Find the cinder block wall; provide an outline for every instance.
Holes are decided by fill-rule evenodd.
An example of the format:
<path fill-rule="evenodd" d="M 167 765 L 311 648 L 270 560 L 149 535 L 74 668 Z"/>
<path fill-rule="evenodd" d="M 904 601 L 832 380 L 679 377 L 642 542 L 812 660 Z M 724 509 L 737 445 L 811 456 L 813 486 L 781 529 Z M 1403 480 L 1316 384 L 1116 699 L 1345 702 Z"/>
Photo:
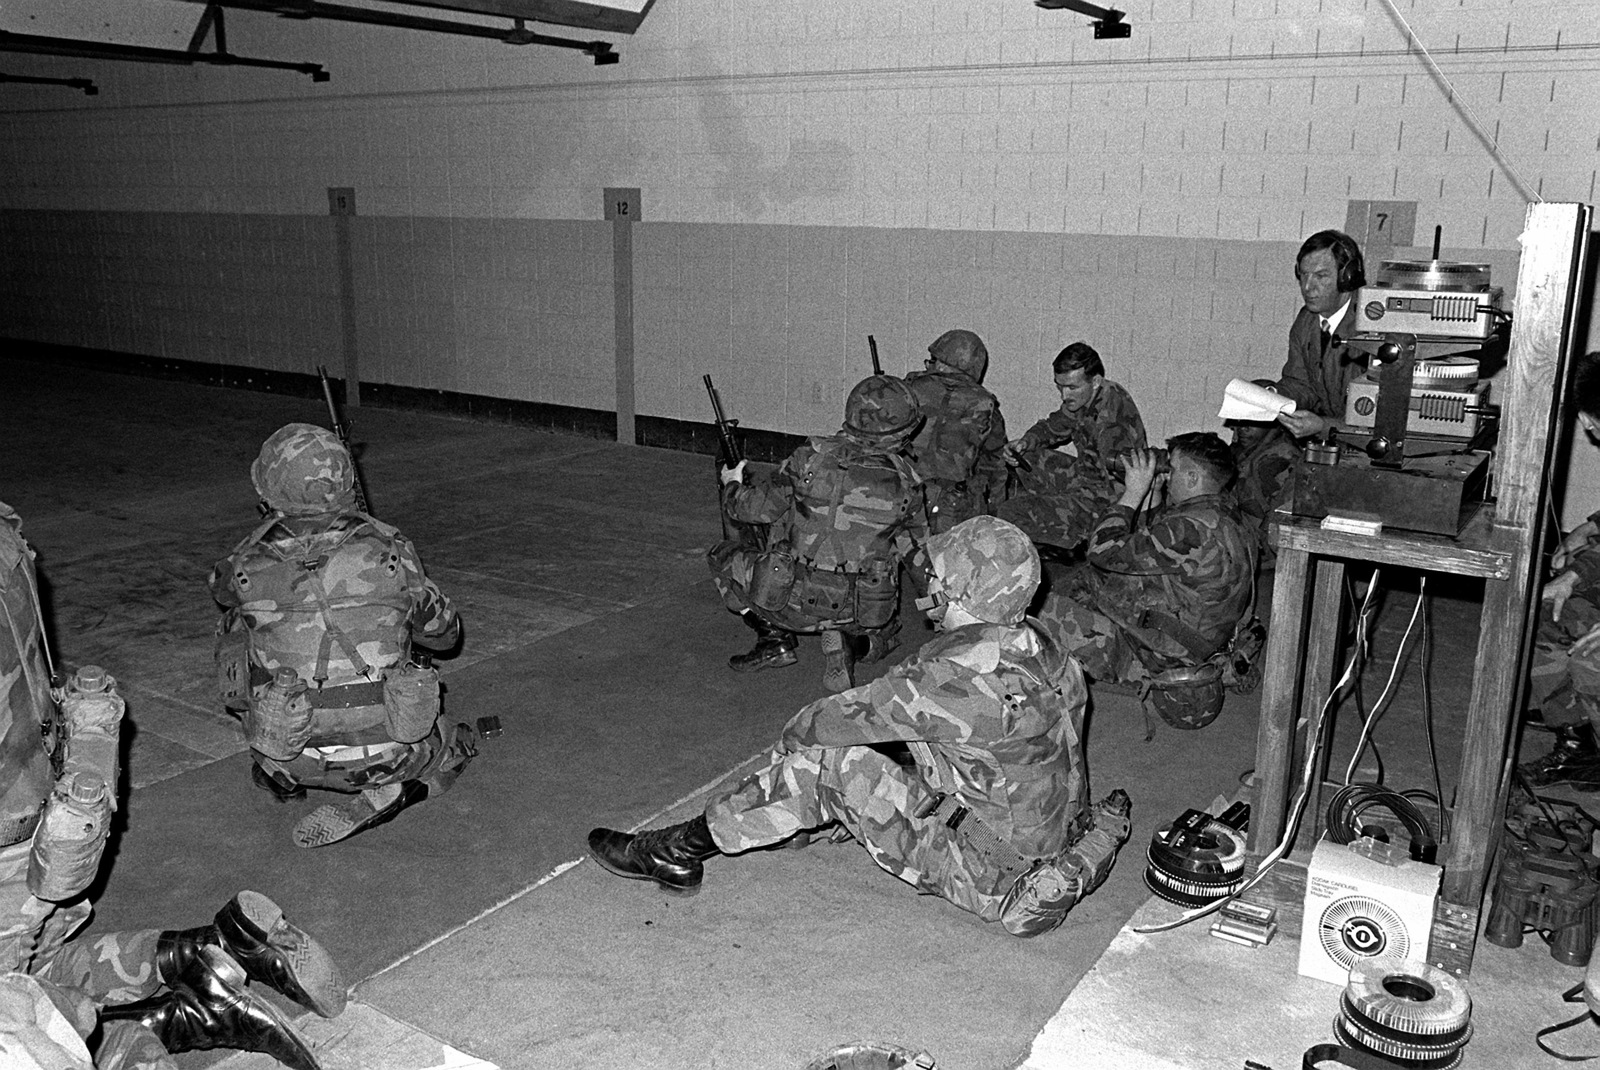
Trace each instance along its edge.
<path fill-rule="evenodd" d="M 327 65 L 328 84 L 284 72 L 6 56 L 8 71 L 94 77 L 99 97 L 39 86 L 0 86 L 0 310 L 5 336 L 302 372 L 339 361 L 341 308 L 327 187 L 356 189 L 354 312 L 363 379 L 603 409 L 614 405 L 611 224 L 600 221 L 603 187 L 641 187 L 644 221 L 633 230 L 638 411 L 703 421 L 705 371 L 746 425 L 803 434 L 836 427 L 845 390 L 868 369 L 866 334 L 876 335 L 890 371 L 917 366 L 926 343 L 951 325 L 978 330 L 994 355 L 989 381 L 1018 430 L 1052 407 L 1047 361 L 1067 341 L 1088 339 L 1137 398 L 1154 436 L 1213 426 L 1222 383 L 1234 375 L 1276 375 L 1298 298 L 1290 270 L 1295 246 L 1311 230 L 1344 224 L 1351 199 L 1415 203 L 1415 243 L 1390 255 L 1424 257 L 1439 225 L 1446 257 L 1491 262 L 1499 283 L 1514 288 L 1518 236 L 1529 197 L 1593 202 L 1600 156 L 1600 23 L 1591 0 L 1394 0 L 1457 94 L 1425 63 L 1386 0 L 1144 0 L 1129 4 L 1129 40 L 1093 41 L 1085 17 L 1016 0 L 659 0 L 614 67 L 595 68 L 574 52 L 228 12 L 232 52 Z"/>

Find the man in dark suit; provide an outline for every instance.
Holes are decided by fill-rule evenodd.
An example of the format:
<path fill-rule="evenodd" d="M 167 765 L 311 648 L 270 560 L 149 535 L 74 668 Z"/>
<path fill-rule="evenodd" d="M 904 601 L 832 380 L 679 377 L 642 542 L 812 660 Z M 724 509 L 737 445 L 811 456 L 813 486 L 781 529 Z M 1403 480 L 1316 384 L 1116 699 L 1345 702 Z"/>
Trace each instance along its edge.
<path fill-rule="evenodd" d="M 1354 293 L 1366 283 L 1364 260 L 1356 241 L 1340 231 L 1323 230 L 1306 239 L 1297 255 L 1295 271 L 1304 303 L 1290 330 L 1287 361 L 1275 390 L 1297 402 L 1297 412 L 1280 416 L 1278 421 L 1298 439 L 1319 437 L 1343 418 L 1347 385 L 1366 371 L 1366 356 L 1343 344 L 1357 329 Z"/>

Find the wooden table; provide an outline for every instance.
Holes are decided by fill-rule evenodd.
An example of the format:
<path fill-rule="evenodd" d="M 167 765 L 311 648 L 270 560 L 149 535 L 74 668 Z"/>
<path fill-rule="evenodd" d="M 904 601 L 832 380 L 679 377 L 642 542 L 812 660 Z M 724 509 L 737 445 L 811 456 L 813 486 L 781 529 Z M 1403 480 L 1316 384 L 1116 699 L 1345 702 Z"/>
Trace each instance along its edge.
<path fill-rule="evenodd" d="M 1271 527 L 1278 552 L 1265 665 L 1249 846 L 1256 863 L 1282 838 L 1291 787 L 1296 778 L 1297 722 L 1314 723 L 1332 685 L 1340 646 L 1345 571 L 1349 563 L 1389 565 L 1481 578 L 1501 585 L 1513 579 L 1512 558 L 1495 526 L 1493 506 L 1482 505 L 1457 539 L 1418 533 L 1386 531 L 1373 537 L 1321 529 L 1319 520 L 1278 512 Z M 1492 805 L 1458 805 L 1450 836 L 1441 846 L 1439 861 L 1446 871 L 1428 961 L 1463 976 L 1469 971 L 1482 893 L 1500 817 Z M 1517 674 L 1496 663 L 1490 649 L 1497 637 L 1501 600 L 1486 596 L 1480 622 L 1480 640 L 1468 724 L 1506 723 L 1518 685 Z M 1458 784 L 1498 783 L 1511 741 L 1508 732 L 1492 741 L 1466 739 Z M 1299 916 L 1304 871 L 1297 880 L 1274 881 L 1266 895 L 1287 914 Z M 1306 814 L 1320 813 L 1318 790 L 1314 787 Z"/>

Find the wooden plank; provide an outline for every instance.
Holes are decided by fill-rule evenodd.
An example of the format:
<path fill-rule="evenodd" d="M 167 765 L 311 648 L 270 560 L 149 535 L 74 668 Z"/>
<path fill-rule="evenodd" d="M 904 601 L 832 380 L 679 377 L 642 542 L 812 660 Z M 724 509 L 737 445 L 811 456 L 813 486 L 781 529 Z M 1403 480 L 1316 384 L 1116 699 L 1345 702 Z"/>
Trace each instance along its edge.
<path fill-rule="evenodd" d="M 1259 856 L 1270 850 L 1282 835 L 1294 754 L 1296 700 L 1300 675 L 1300 655 L 1306 603 L 1309 555 L 1297 549 L 1280 547 L 1274 580 L 1270 622 L 1263 671 L 1254 786 L 1249 837 L 1250 850 Z"/>
<path fill-rule="evenodd" d="M 1442 898 L 1436 899 L 1427 957 L 1429 963 L 1462 979 L 1469 977 L 1474 957 L 1480 911 L 1475 907 L 1465 907 L 1449 903 Z"/>
<path fill-rule="evenodd" d="M 1571 307 L 1580 284 L 1588 237 L 1589 211 L 1584 205 L 1535 203 L 1528 208 L 1503 399 L 1497 514 L 1492 537 L 1494 548 L 1511 556 L 1511 574 L 1506 580 L 1486 582 L 1476 673 L 1464 731 L 1455 822 L 1445 863 L 1443 899 L 1459 908 L 1476 910 L 1480 906 L 1501 813 L 1501 776 L 1529 644 L 1529 612 L 1545 520 L 1546 478 L 1554 413 L 1565 388 L 1564 369 L 1570 339 Z"/>
<path fill-rule="evenodd" d="M 1493 507 L 1483 506 L 1457 539 L 1414 532 L 1386 532 L 1373 536 L 1322 530 L 1317 519 L 1295 516 L 1283 522 L 1279 532 L 1280 546 L 1349 559 L 1464 575 L 1498 579 L 1510 579 L 1510 555 L 1491 546 Z"/>
<path fill-rule="evenodd" d="M 1342 642 L 1341 618 L 1344 601 L 1345 564 L 1337 558 L 1319 558 L 1315 565 L 1315 587 L 1311 605 L 1311 617 L 1307 634 L 1303 689 L 1300 707 L 1300 719 L 1307 727 L 1303 746 L 1310 748 L 1316 744 L 1310 733 L 1324 705 L 1328 703 L 1332 684 L 1335 678 L 1335 664 Z M 1299 829 L 1299 842 L 1307 847 L 1315 843 L 1320 811 L 1321 785 L 1327 776 L 1328 752 L 1326 748 L 1315 763 L 1312 774 L 1316 778 L 1308 799 L 1309 814 Z M 1323 734 L 1325 738 L 1332 738 L 1332 722 L 1338 711 L 1336 706 L 1328 712 Z"/>

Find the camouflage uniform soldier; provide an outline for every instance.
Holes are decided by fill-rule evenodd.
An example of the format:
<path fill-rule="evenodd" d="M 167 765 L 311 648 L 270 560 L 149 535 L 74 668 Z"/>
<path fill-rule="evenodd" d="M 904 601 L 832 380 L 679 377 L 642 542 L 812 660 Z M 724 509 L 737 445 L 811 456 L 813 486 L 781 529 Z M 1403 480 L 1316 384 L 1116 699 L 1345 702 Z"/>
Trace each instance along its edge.
<path fill-rule="evenodd" d="M 73 940 L 92 912 L 84 892 L 98 872 L 103 841 L 86 852 L 80 828 L 63 844 L 61 826 L 84 823 L 61 801 L 89 782 L 115 798 L 117 738 L 123 707 L 113 679 L 94 666 L 82 667 L 65 688 L 52 690 L 31 550 L 21 536 L 19 518 L 0 502 L 0 608 L 8 625 L 0 630 L 0 1028 L 0 1064 L 25 1070 L 59 1070 L 91 1066 L 86 1039 L 99 1032 L 94 1064 L 104 1070 L 176 1070 L 169 1053 L 223 1047 L 265 1052 L 298 1070 L 315 1070 L 317 1061 L 283 1014 L 244 986 L 249 977 L 329 1017 L 345 1005 L 344 984 L 321 946 L 287 921 L 275 903 L 258 893 L 242 891 L 218 913 L 214 924 L 190 930 L 138 930 Z"/>
<path fill-rule="evenodd" d="M 588 849 L 604 867 L 623 877 L 653 880 L 667 892 L 697 893 L 706 857 L 755 849 L 837 822 L 861 843 L 880 867 L 924 893 L 936 894 L 988 921 L 998 918 L 1017 875 L 995 864 L 997 842 L 1029 860 L 1055 856 L 1065 848 L 1085 809 L 1086 787 L 1080 736 L 1086 691 L 1078 666 L 1023 618 L 1041 576 L 1037 553 L 1020 530 L 995 518 L 979 516 L 927 541 L 938 605 L 929 610 L 942 632 L 910 660 L 869 684 L 810 704 L 789 721 L 765 768 L 710 802 L 702 816 L 666 829 L 630 835 L 602 828 L 591 831 Z M 883 752 L 893 745 L 908 745 L 917 764 L 904 767 Z M 949 817 L 964 806 L 965 821 Z"/>
<path fill-rule="evenodd" d="M 981 385 L 988 363 L 987 349 L 976 333 L 951 329 L 930 344 L 926 370 L 910 373 L 905 380 L 916 396 L 924 421 L 907 450 L 926 483 L 930 533 L 941 533 L 972 516 L 989 513 L 991 501 L 1001 501 L 1007 473 L 1003 452 L 1006 441 L 1004 421 L 996 397 Z"/>
<path fill-rule="evenodd" d="M 1156 482 L 1156 457 L 1149 451 L 1136 451 L 1127 461 L 1127 488 L 1096 524 L 1087 551 L 1087 561 L 1045 598 L 1038 617 L 1045 630 L 1080 660 L 1092 679 L 1144 684 L 1166 671 L 1197 667 L 1224 649 L 1251 603 L 1254 556 L 1252 541 L 1236 505 L 1226 491 L 1234 476 L 1230 450 L 1214 433 L 1189 433 L 1168 440 L 1171 470 L 1166 486 L 1169 502 L 1136 525 L 1135 516 Z"/>
<path fill-rule="evenodd" d="M 1540 710 L 1542 725 L 1556 735 L 1556 744 L 1550 753 L 1521 766 L 1521 771 L 1535 788 L 1567 783 L 1582 791 L 1600 790 L 1600 606 L 1600 515 L 1598 511 L 1565 536 L 1550 558 L 1553 576 L 1544 583 L 1530 673 L 1530 706 Z M 1600 351 L 1576 358 L 1572 394 L 1578 410 L 1578 422 L 1592 441 L 1600 442 Z"/>
<path fill-rule="evenodd" d="M 914 395 L 901 379 L 874 375 L 854 386 L 847 400 L 844 426 L 836 436 L 811 438 L 770 475 L 762 474 L 745 483 L 745 462 L 723 470 L 723 508 L 730 517 L 745 523 L 770 525 L 766 545 L 753 547 L 743 538 L 729 539 L 711 548 L 707 559 L 725 603 L 758 634 L 752 651 L 730 658 L 731 669 L 747 672 L 795 664 L 798 633 L 821 633 L 827 661 L 824 684 L 838 692 L 851 686 L 851 661 L 880 659 L 897 643 L 900 562 L 926 535 L 922 481 L 902 451 L 920 420 Z"/>
<path fill-rule="evenodd" d="M 1237 421 L 1231 423 L 1233 427 L 1232 451 L 1237 472 L 1234 496 L 1255 538 L 1259 561 L 1263 568 L 1270 568 L 1274 553 L 1267 537 L 1268 517 L 1290 497 L 1294 468 L 1301 452 L 1296 446 L 1292 435 L 1283 426 L 1273 423 Z M 1275 386 L 1272 380 L 1257 379 L 1255 385 L 1271 389 Z"/>
<path fill-rule="evenodd" d="M 1055 383 L 1062 397 L 1061 407 L 1004 447 L 1007 461 L 1021 469 L 1014 492 L 994 513 L 1020 526 L 1037 543 L 1073 550 L 1086 538 L 1096 516 L 1121 492 L 1120 458 L 1128 452 L 1146 447 L 1146 432 L 1137 407 L 1124 387 L 1104 378 L 1103 363 L 1094 348 L 1077 341 L 1063 349 L 1052 362 Z M 1057 452 L 1055 446 L 1073 445 L 1076 457 Z"/>
<path fill-rule="evenodd" d="M 412 543 L 397 530 L 355 509 L 352 460 L 336 436 L 311 424 L 289 424 L 266 440 L 250 474 L 270 516 L 211 571 L 210 590 L 221 607 L 217 660 L 224 705 L 239 712 L 254 759 L 251 779 L 283 801 L 304 798 L 307 787 L 355 795 L 350 801 L 323 806 L 298 823 L 293 838 L 300 847 L 319 847 L 388 821 L 405 808 L 448 789 L 475 753 L 472 729 L 468 725 L 441 726 L 437 670 L 409 663 L 413 647 L 442 654 L 456 647 L 460 625 L 453 606 L 427 577 Z"/>

